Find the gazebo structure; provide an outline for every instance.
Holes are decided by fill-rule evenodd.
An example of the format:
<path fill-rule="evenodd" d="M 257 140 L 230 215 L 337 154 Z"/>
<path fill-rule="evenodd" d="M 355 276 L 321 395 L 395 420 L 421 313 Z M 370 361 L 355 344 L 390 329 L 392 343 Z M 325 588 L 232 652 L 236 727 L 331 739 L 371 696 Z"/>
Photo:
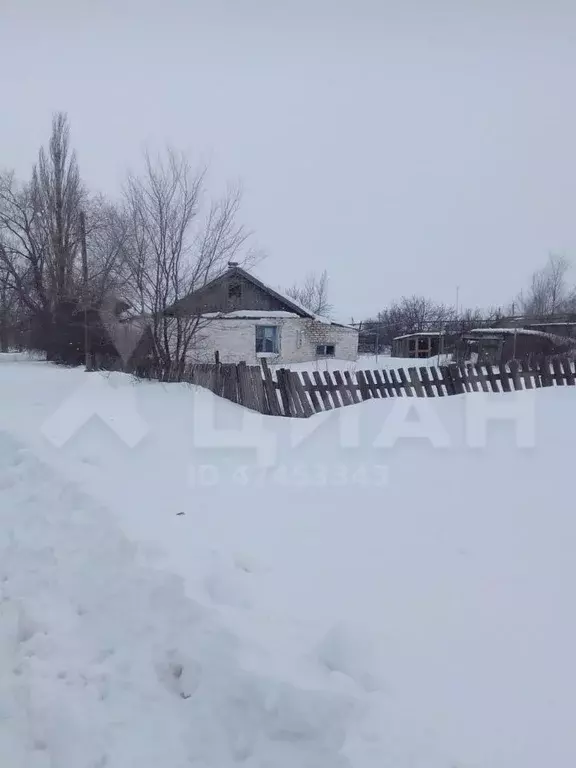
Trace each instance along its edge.
<path fill-rule="evenodd" d="M 445 331 L 422 331 L 400 336 L 394 338 L 392 344 L 392 356 L 397 357 L 422 359 L 441 355 L 446 352 L 447 338 Z"/>

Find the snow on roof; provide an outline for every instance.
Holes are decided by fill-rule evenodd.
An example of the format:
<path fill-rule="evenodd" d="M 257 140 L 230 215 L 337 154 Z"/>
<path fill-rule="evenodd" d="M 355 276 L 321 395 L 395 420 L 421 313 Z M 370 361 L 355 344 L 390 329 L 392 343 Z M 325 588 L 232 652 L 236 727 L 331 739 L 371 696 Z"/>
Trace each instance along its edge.
<path fill-rule="evenodd" d="M 324 316 L 313 313 L 306 307 L 296 300 L 288 296 L 278 288 L 271 289 L 283 300 L 294 305 L 298 308 L 312 316 L 315 321 L 325 324 L 332 325 L 337 325 L 354 330 L 358 330 L 350 325 L 340 321 L 334 320 Z"/>
<path fill-rule="evenodd" d="M 286 311 L 268 312 L 257 310 L 238 310 L 232 313 L 207 313 L 202 316 L 206 318 L 259 317 L 297 317 L 301 316 L 309 318 L 326 325 L 337 325 L 357 332 L 356 328 L 345 323 L 316 314 L 296 300 L 290 297 L 279 288 L 274 288 L 266 284 L 247 270 L 235 263 L 229 263 L 229 269 L 206 283 L 173 305 L 171 310 L 186 301 L 190 295 L 198 294 L 206 290 L 215 283 L 220 280 L 235 276 L 240 276 L 248 280 L 261 289 L 268 292 L 274 296 L 288 307 L 293 307 L 295 312 Z"/>
<path fill-rule="evenodd" d="M 407 338 L 420 336 L 424 337 L 425 336 L 438 336 L 445 335 L 446 331 L 417 331 L 419 332 L 414 332 L 395 337 L 393 340 L 401 340 Z"/>
<path fill-rule="evenodd" d="M 299 318 L 300 316 L 296 313 L 280 310 L 236 310 L 234 311 L 225 313 L 217 312 L 205 313 L 201 316 L 206 319 L 282 319 Z M 310 319 L 330 325 L 336 325 L 356 331 L 358 329 L 318 316 L 314 316 Z"/>
<path fill-rule="evenodd" d="M 309 316 L 317 322 L 329 325 L 337 325 L 354 330 L 358 330 L 347 324 L 315 313 L 295 299 L 287 295 L 283 289 L 279 287 L 271 287 L 266 284 L 246 270 L 236 267 L 234 269 L 241 272 L 250 279 L 254 280 L 264 288 L 275 293 L 278 298 L 290 305 L 290 304 Z"/>
<path fill-rule="evenodd" d="M 296 313 L 279 310 L 235 310 L 235 311 L 224 313 L 215 312 L 205 313 L 201 316 L 207 319 L 246 319 L 269 318 L 296 318 L 300 317 Z"/>
<path fill-rule="evenodd" d="M 515 334 L 520 335 L 531 335 L 543 337 L 550 337 L 550 334 L 543 331 L 521 328 L 477 328 L 470 331 L 467 333 L 474 334 L 507 335 L 511 335 Z"/>
<path fill-rule="evenodd" d="M 468 338 L 471 334 L 480 335 L 484 335 L 490 338 L 500 337 L 508 335 L 536 336 L 536 337 L 549 339 L 558 346 L 566 346 L 570 347 L 574 344 L 574 340 L 570 337 L 555 334 L 547 332 L 524 328 L 478 328 L 472 330 L 465 334 Z"/>
<path fill-rule="evenodd" d="M 493 335 L 483 334 L 482 337 L 485 340 L 489 340 L 502 341 L 502 335 Z M 469 336 L 468 334 L 464 334 L 463 338 L 472 343 L 480 343 L 480 339 L 473 337 Z"/>
<path fill-rule="evenodd" d="M 284 293 L 281 288 L 277 287 L 272 288 L 263 283 L 264 287 L 268 288 L 276 293 L 279 298 L 289 304 L 291 304 L 300 309 L 302 312 L 312 316 L 315 319 L 328 323 L 332 322 L 328 319 L 317 315 L 298 301 Z"/>
<path fill-rule="evenodd" d="M 552 322 L 542 321 L 544 322 L 539 322 L 529 323 L 530 327 L 535 327 L 546 326 L 544 327 L 553 326 L 557 326 L 561 327 L 568 326 L 576 326 L 576 322 L 571 321 L 567 322 Z"/>

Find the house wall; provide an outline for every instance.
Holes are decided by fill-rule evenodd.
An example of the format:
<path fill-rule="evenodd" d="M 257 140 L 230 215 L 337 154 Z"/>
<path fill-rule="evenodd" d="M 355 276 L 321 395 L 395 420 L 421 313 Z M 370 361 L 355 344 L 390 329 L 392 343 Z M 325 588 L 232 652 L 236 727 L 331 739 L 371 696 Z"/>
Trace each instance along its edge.
<path fill-rule="evenodd" d="M 317 344 L 335 344 L 335 358 L 346 360 L 357 360 L 358 334 L 356 330 L 318 322 L 312 319 L 295 318 L 285 318 L 240 319 L 234 318 L 213 320 L 200 332 L 195 347 L 190 354 L 190 358 L 198 361 L 213 362 L 217 350 L 223 363 L 237 363 L 242 361 L 252 365 L 258 364 L 259 358 L 255 350 L 256 325 L 273 325 L 279 328 L 280 355 L 266 355 L 271 364 L 286 364 L 311 361 L 317 359 L 316 348 Z"/>
<path fill-rule="evenodd" d="M 317 359 L 316 348 L 317 344 L 335 344 L 335 353 L 334 357 L 338 359 L 356 361 L 358 352 L 358 330 L 324 323 L 309 319 L 295 319 L 289 321 L 296 330 L 301 330 L 300 338 L 294 333 L 290 334 L 288 347 L 285 354 L 290 354 L 290 362 L 304 362 Z"/>

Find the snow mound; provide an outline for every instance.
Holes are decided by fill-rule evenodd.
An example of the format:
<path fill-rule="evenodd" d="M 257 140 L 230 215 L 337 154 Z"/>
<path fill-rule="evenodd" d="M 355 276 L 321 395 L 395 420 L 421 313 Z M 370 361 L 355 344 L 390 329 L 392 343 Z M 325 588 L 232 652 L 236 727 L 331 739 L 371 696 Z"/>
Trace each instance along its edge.
<path fill-rule="evenodd" d="M 195 766 L 225 768 L 241 764 L 247 768 L 344 768 L 350 764 L 339 753 L 354 700 L 346 696 L 303 690 L 240 670 L 237 662 L 235 637 L 216 622 L 213 613 L 186 598 L 180 580 L 155 570 L 144 562 L 140 551 L 121 534 L 109 514 L 75 486 L 65 481 L 7 434 L 0 431 L 0 749 L 2 764 L 14 768 L 146 768 Z"/>
<path fill-rule="evenodd" d="M 7 437 L 0 440 L 0 751 L 0 768 L 151 768 L 152 764 L 206 768 L 535 768 L 576 765 L 574 718 L 576 619 L 571 607 L 576 576 L 576 520 L 570 500 L 576 409 L 576 387 L 559 386 L 523 392 L 425 399 L 387 398 L 302 419 L 266 418 L 196 387 L 135 381 L 120 374 L 102 376 L 40 363 L 0 365 L 0 428 L 33 450 L 33 455 Z M 137 445 L 124 438 L 136 415 L 146 427 Z M 485 440 L 476 440 L 485 417 Z"/>

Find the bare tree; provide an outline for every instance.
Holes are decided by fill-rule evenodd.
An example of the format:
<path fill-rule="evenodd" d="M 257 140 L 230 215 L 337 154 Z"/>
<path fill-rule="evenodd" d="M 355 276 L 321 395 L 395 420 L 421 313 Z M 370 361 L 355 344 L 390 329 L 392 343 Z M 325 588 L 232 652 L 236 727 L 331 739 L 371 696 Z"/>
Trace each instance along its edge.
<path fill-rule="evenodd" d="M 328 299 L 328 275 L 325 269 L 319 276 L 314 273 L 309 273 L 301 285 L 297 284 L 286 290 L 286 294 L 291 298 L 314 314 L 328 317 L 331 313 L 333 308 Z"/>
<path fill-rule="evenodd" d="M 5 275 L 5 281 L 11 289 L 17 292 L 21 301 L 26 305 L 32 314 L 49 310 L 50 300 L 45 278 L 48 245 L 43 231 L 38 221 L 39 217 L 30 186 L 19 184 L 12 173 L 5 173 L 0 178 L 0 262 Z"/>
<path fill-rule="evenodd" d="M 18 293 L 13 286 L 8 273 L 2 262 L 0 260 L 0 352 L 5 352 L 9 351 L 10 347 L 16 345 L 20 346 L 21 340 L 19 325 L 22 319 L 22 313 Z"/>
<path fill-rule="evenodd" d="M 413 296 L 403 298 L 398 306 L 393 308 L 402 320 L 403 323 L 408 330 L 405 332 L 414 332 L 430 330 L 431 326 L 441 326 L 452 316 L 453 310 L 447 309 L 444 305 L 438 304 L 427 298 L 413 295 Z"/>
<path fill-rule="evenodd" d="M 464 309 L 457 313 L 455 307 L 442 304 L 422 296 L 405 297 L 378 313 L 377 317 L 361 322 L 359 329 L 369 339 L 378 339 L 379 350 L 390 347 L 394 338 L 412 333 L 443 330 L 449 333 L 463 333 L 477 327 L 487 327 L 501 318 L 501 312 L 497 309 L 484 310 L 478 309 Z"/>
<path fill-rule="evenodd" d="M 130 250 L 130 223 L 124 209 L 102 197 L 96 197 L 86 205 L 88 264 L 88 287 L 90 304 L 97 306 L 112 296 L 119 298 L 131 293 Z"/>
<path fill-rule="evenodd" d="M 212 203 L 203 215 L 205 171 L 194 172 L 184 156 L 168 149 L 165 155 L 154 160 L 146 153 L 144 160 L 144 169 L 141 175 L 129 175 L 125 191 L 125 213 L 128 224 L 128 297 L 146 320 L 150 332 L 156 361 L 177 376 L 182 369 L 200 335 L 199 331 L 208 321 L 200 314 L 189 314 L 176 309 L 181 300 L 226 269 L 228 262 L 240 256 L 249 234 L 237 221 L 241 197 L 240 190 L 230 190 L 223 198 Z"/>
<path fill-rule="evenodd" d="M 79 215 L 86 196 L 81 183 L 79 170 L 75 155 L 70 149 L 70 132 L 66 114 L 58 113 L 53 118 L 52 133 L 47 150 L 40 148 L 38 162 L 33 171 L 31 187 L 31 195 L 46 252 L 45 264 L 46 268 L 46 285 L 54 307 L 73 296 L 74 273 L 79 244 Z"/>
<path fill-rule="evenodd" d="M 119 206 L 102 197 L 89 195 L 82 183 L 74 153 L 70 147 L 70 135 L 67 117 L 61 112 L 53 117 L 52 132 L 47 148 L 41 148 L 30 182 L 21 184 L 12 173 L 0 173 L 0 344 L 6 344 L 7 329 L 15 314 L 33 331 L 31 345 L 44 350 L 54 359 L 59 344 L 78 351 L 78 326 L 87 327 L 87 316 L 104 318 L 117 322 L 113 329 L 118 332 L 116 310 L 126 300 L 147 320 L 156 360 L 167 368 L 180 370 L 193 346 L 199 342 L 198 331 L 207 318 L 175 311 L 182 299 L 226 269 L 228 261 L 238 260 L 246 267 L 255 262 L 259 255 L 244 248 L 249 234 L 237 221 L 241 197 L 240 189 L 229 189 L 221 199 L 206 203 L 204 188 L 205 172 L 194 173 L 184 157 L 170 151 L 156 161 L 146 155 L 143 173 L 128 176 L 124 196 Z M 87 237 L 87 287 L 82 266 L 81 228 Z M 79 320 L 79 310 L 86 301 L 89 311 Z M 79 225 L 83 213 L 86 227 Z M 106 339 L 96 328 L 98 339 Z"/>
<path fill-rule="evenodd" d="M 41 149 L 29 184 L 19 184 L 12 173 L 4 173 L 0 178 L 0 264 L 4 272 L 6 286 L 17 293 L 19 303 L 26 308 L 32 323 L 41 331 L 42 340 L 39 345 L 48 348 L 58 322 L 58 311 L 63 302 L 74 300 L 76 277 L 75 270 L 78 251 L 79 216 L 81 208 L 87 197 L 81 183 L 76 158 L 69 145 L 69 129 L 66 116 L 60 112 L 54 116 L 51 137 L 47 149 Z"/>
<path fill-rule="evenodd" d="M 565 256 L 553 254 L 549 256 L 547 264 L 532 275 L 530 287 L 526 294 L 521 293 L 514 304 L 525 314 L 540 316 L 547 316 L 558 312 L 569 311 L 574 305 L 573 291 L 570 291 L 567 282 L 567 274 L 570 268 L 570 262 Z"/>

